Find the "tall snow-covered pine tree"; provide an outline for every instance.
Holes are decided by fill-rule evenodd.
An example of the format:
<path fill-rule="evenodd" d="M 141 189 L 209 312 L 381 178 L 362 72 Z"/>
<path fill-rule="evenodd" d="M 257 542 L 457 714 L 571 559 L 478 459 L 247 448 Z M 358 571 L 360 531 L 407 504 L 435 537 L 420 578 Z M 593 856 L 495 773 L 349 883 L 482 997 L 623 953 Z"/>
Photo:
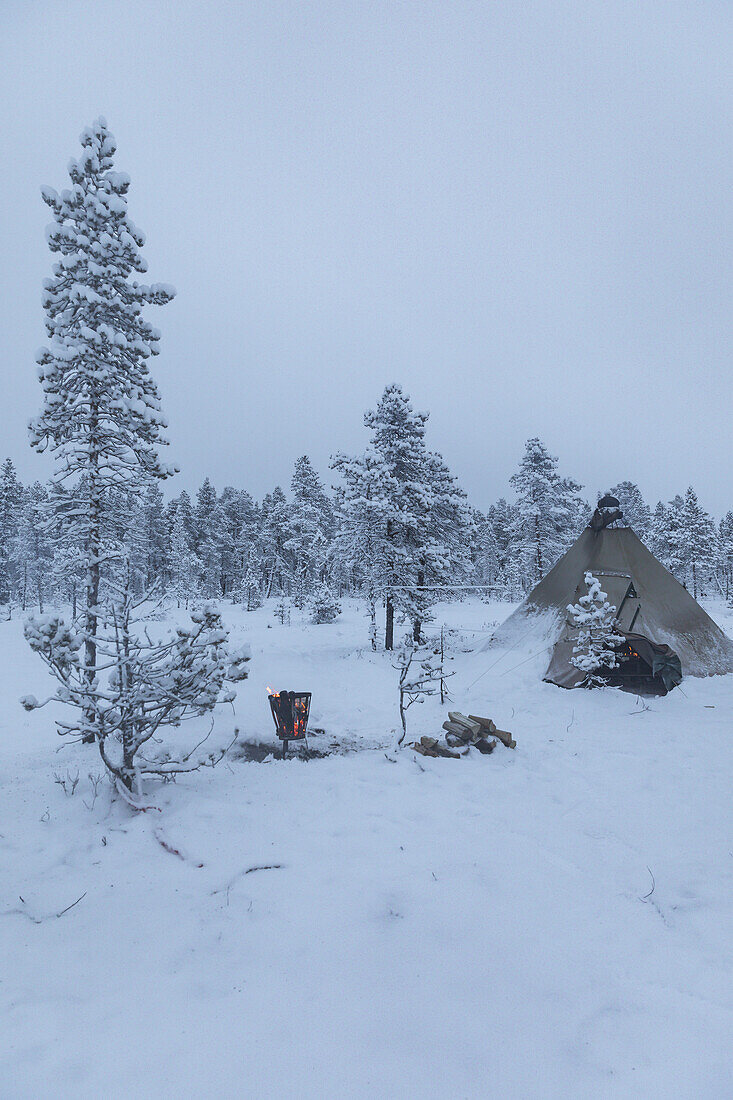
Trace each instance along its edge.
<path fill-rule="evenodd" d="M 41 192 L 55 219 L 46 232 L 49 248 L 58 258 L 44 287 L 43 301 L 49 344 L 38 353 L 39 377 L 44 393 L 43 410 L 30 426 L 31 445 L 39 451 L 50 450 L 56 458 L 55 480 L 73 490 L 75 506 L 65 519 L 84 552 L 87 572 L 84 615 L 85 669 L 90 682 L 94 677 L 105 520 L 105 512 L 118 490 L 128 491 L 174 473 L 158 456 L 166 423 L 162 414 L 158 390 L 149 372 L 148 359 L 158 353 L 159 333 L 143 316 L 143 306 L 167 304 L 176 293 L 169 285 L 140 283 L 135 276 L 146 271 L 147 263 L 140 254 L 145 238 L 127 214 L 128 175 L 114 169 L 115 140 L 102 117 L 81 134 L 82 156 L 69 164 L 71 186 L 59 193 L 47 186 Z"/>

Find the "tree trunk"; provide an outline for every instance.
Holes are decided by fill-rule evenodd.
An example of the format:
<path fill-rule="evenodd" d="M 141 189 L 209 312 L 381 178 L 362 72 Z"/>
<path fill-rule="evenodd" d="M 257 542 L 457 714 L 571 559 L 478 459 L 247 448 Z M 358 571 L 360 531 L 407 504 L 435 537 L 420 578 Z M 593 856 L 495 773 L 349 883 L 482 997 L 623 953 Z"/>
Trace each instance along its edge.
<path fill-rule="evenodd" d="M 373 593 L 371 591 L 368 596 L 368 603 L 370 622 L 370 627 L 369 631 L 371 646 L 373 651 L 376 651 L 377 647 L 376 605 L 376 601 Z"/>
<path fill-rule="evenodd" d="M 444 675 L 444 626 L 441 624 L 440 645 L 440 697 L 441 705 L 443 705 L 445 701 L 445 691 L 446 691 Z"/>
<path fill-rule="evenodd" d="M 389 651 L 393 650 L 394 644 L 394 606 L 391 597 L 387 594 L 386 603 L 386 617 L 385 640 L 385 649 Z"/>
<path fill-rule="evenodd" d="M 413 621 L 413 640 L 417 645 L 420 642 L 421 628 L 422 623 L 419 617 Z M 419 571 L 418 573 L 417 582 L 418 588 L 422 587 L 425 583 L 424 573 Z"/>
<path fill-rule="evenodd" d="M 273 562 L 272 568 L 267 588 L 266 597 L 268 599 L 270 598 L 273 586 L 278 560 L 277 555 Z"/>
<path fill-rule="evenodd" d="M 101 490 L 99 483 L 99 455 L 96 438 L 96 421 L 93 421 L 91 431 L 89 489 L 89 528 L 86 551 L 87 567 L 85 625 L 85 677 L 90 688 L 96 676 L 96 637 L 98 622 L 97 612 L 100 582 L 100 565 L 99 560 L 101 536 L 100 526 Z M 94 734 L 86 733 L 82 739 L 84 743 L 94 743 Z M 87 713 L 87 717 L 91 720 L 92 713 L 91 708 Z"/>
<path fill-rule="evenodd" d="M 385 637 L 385 650 L 390 651 L 394 649 L 394 606 L 388 589 L 386 596 L 386 614 Z M 389 519 L 386 526 L 386 535 L 387 541 L 392 541 L 392 525 Z M 389 575 L 393 584 L 396 578 L 391 568 Z M 393 568 L 394 563 L 389 564 Z"/>

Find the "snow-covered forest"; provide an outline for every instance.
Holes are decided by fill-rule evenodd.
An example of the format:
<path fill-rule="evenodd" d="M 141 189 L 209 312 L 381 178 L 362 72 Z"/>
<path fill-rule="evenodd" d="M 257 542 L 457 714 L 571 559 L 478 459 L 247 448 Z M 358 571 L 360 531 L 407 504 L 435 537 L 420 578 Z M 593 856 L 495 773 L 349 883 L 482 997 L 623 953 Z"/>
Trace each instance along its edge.
<path fill-rule="evenodd" d="M 359 595 L 377 604 L 387 585 L 474 586 L 492 600 L 516 601 L 522 598 L 563 554 L 587 522 L 595 500 L 573 479 L 559 475 L 557 461 L 538 438 L 530 440 L 506 495 L 484 513 L 471 506 L 438 455 L 426 455 L 422 437 L 414 438 L 415 457 L 429 476 L 420 479 L 420 493 L 429 494 L 430 503 L 417 496 L 412 502 L 411 526 L 422 519 L 412 555 L 390 570 L 385 536 L 378 534 L 375 515 L 393 506 L 378 454 L 371 448 L 354 457 L 335 457 L 332 474 L 322 477 L 305 455 L 297 460 L 287 492 L 278 485 L 259 502 L 242 487 L 215 488 L 207 478 L 192 498 L 187 492 L 167 493 L 154 481 L 131 493 L 116 492 L 111 500 L 107 538 L 134 563 L 136 590 L 157 589 L 179 608 L 207 598 L 225 599 L 252 611 L 267 597 L 284 596 L 298 609 L 310 605 L 322 584 L 335 595 Z M 10 457 L 0 468 L 0 606 L 5 614 L 77 603 L 84 583 L 82 542 L 69 535 L 64 519 L 74 501 L 54 483 L 21 485 Z M 703 510 L 693 487 L 651 507 L 633 482 L 626 481 L 606 489 L 620 500 L 626 519 L 664 565 L 696 596 L 719 595 L 729 598 L 733 589 L 733 510 L 717 521 Z M 396 386 L 387 388 L 376 411 L 387 431 L 402 432 L 401 418 L 415 415 L 409 400 Z M 419 609 L 405 605 L 412 618 L 434 597 L 424 592 Z M 435 462 L 435 480 L 426 462 Z M 439 509 L 445 522 L 434 521 Z"/>
<path fill-rule="evenodd" d="M 716 1100 L 730 1094 L 730 719 L 733 685 L 733 508 L 711 515 L 701 503 L 724 502 L 676 456 L 667 481 L 647 479 L 644 450 L 615 447 L 613 426 L 601 436 L 593 474 L 565 456 L 581 421 L 607 418 L 584 391 L 547 434 L 527 376 L 515 380 L 526 407 L 513 434 L 511 458 L 479 507 L 453 470 L 464 468 L 437 435 L 422 392 L 381 365 L 368 408 L 341 421 L 329 461 L 316 436 L 331 440 L 326 417 L 306 416 L 312 436 L 264 481 L 247 472 L 258 444 L 242 429 L 230 478 L 168 462 L 167 395 L 187 384 L 166 366 L 168 321 L 184 293 L 147 275 L 171 277 L 132 216 L 137 196 L 104 116 L 83 130 L 62 184 L 42 186 L 37 217 L 49 211 L 41 308 L 44 327 L 26 455 L 10 454 L 0 465 L 0 916 L 1 1095 L 6 1097 L 378 1097 Z M 160 159 L 153 177 L 165 203 L 179 186 L 203 227 L 176 225 L 191 254 L 217 265 L 231 226 L 215 193 L 202 197 Z M 480 468 L 494 461 L 496 423 L 511 417 L 483 391 Z M 230 262 L 232 326 L 240 340 L 255 312 Z M 435 255 L 455 280 L 470 234 L 452 233 Z M 235 370 L 244 391 L 267 373 L 245 340 Z M 462 369 L 452 316 L 434 372 Z M 209 364 L 203 335 L 188 382 L 190 401 Z M 538 349 L 553 325 L 516 307 L 522 333 L 536 325 Z M 544 279 L 559 280 L 567 246 L 564 238 Z M 217 182 L 245 179 L 223 157 Z M 652 484 L 672 484 L 663 501 L 644 497 Z M 186 121 L 192 160 L 199 157 L 196 126 Z M 472 294 L 457 278 L 456 316 Z M 435 303 L 420 291 L 422 324 Z M 425 70 L 444 57 L 442 34 Z M 600 467 L 616 484 L 589 484 Z M 187 303 L 201 327 L 205 303 Z M 396 249 L 393 224 L 382 235 Z"/>

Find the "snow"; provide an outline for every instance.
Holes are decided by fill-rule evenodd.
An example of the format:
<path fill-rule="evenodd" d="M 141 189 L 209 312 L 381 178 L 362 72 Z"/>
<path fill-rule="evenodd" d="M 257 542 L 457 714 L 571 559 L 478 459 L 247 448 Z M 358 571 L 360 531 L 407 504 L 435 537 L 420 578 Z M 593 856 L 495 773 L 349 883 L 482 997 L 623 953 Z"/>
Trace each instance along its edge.
<path fill-rule="evenodd" d="M 727 1095 L 731 1016 L 730 718 L 733 676 L 688 680 L 666 698 L 646 702 L 615 690 L 566 691 L 540 681 L 545 655 L 479 649 L 509 607 L 470 601 L 438 605 L 432 629 L 453 628 L 450 690 L 459 709 L 486 714 L 517 737 L 517 748 L 455 761 L 390 752 L 397 714 L 397 675 L 388 656 L 366 648 L 368 621 L 361 605 L 345 599 L 339 620 L 316 626 L 294 610 L 290 627 L 273 618 L 273 602 L 253 613 L 222 604 L 235 644 L 252 646 L 251 679 L 239 687 L 235 715 L 222 708 L 212 740 L 222 745 L 237 725 L 241 739 L 274 740 L 265 687 L 312 690 L 311 747 L 325 749 L 337 740 L 347 751 L 321 759 L 246 763 L 240 756 L 147 793 L 158 809 L 135 815 L 102 782 L 95 802 L 88 774 L 101 772 L 91 748 L 61 747 L 48 709 L 24 713 L 19 694 L 49 695 L 48 674 L 23 640 L 21 622 L 0 623 L 0 773 L 4 813 L 0 827 L 2 1087 L 7 1096 L 529 1097 L 720 1097 Z M 439 731 L 445 708 L 434 698 L 408 713 L 409 738 Z M 53 780 L 78 771 L 81 779 L 72 796 Z M 709 610 L 730 633 L 733 617 L 717 604 Z M 176 734 L 193 745 L 197 726 Z M 162 630 L 186 618 L 175 611 Z"/>

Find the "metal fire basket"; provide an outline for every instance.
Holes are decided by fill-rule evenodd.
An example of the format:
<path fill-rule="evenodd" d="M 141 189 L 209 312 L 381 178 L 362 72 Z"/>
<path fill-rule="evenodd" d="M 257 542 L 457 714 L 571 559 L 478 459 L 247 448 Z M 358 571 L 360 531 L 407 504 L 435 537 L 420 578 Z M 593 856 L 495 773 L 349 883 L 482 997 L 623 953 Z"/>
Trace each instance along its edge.
<path fill-rule="evenodd" d="M 303 740 L 306 736 L 311 697 L 311 692 L 282 691 L 277 693 L 268 695 L 278 737 L 283 743 L 283 759 L 286 755 L 289 741 Z"/>

